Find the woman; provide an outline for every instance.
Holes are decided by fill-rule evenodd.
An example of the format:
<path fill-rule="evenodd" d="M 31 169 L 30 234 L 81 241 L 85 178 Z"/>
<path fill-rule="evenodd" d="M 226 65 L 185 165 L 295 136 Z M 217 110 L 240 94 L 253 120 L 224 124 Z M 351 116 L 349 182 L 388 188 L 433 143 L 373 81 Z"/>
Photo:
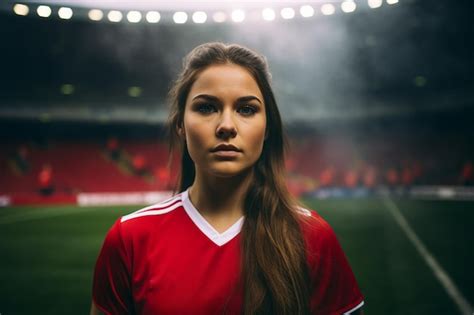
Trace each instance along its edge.
<path fill-rule="evenodd" d="M 169 125 L 172 136 L 170 152 L 178 145 L 181 153 L 181 170 L 178 194 L 168 200 L 125 216 L 116 222 L 107 235 L 97 263 L 94 277 L 92 314 L 130 314 L 360 314 L 363 299 L 351 270 L 332 230 L 326 222 L 315 213 L 299 207 L 287 191 L 284 174 L 284 139 L 281 120 L 270 84 L 270 76 L 265 59 L 249 49 L 236 45 L 209 43 L 195 48 L 185 59 L 184 68 L 171 91 L 171 110 Z"/>

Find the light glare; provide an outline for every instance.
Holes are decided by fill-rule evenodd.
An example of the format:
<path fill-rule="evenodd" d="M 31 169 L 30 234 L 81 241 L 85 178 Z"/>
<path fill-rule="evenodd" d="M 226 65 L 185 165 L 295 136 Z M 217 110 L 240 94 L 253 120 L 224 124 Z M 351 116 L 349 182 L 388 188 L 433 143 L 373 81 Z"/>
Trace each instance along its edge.
<path fill-rule="evenodd" d="M 37 12 L 38 16 L 46 18 L 50 16 L 52 12 L 51 8 L 49 6 L 41 5 L 39 7 L 38 5 Z"/>
<path fill-rule="evenodd" d="M 312 6 L 308 5 L 304 5 L 300 8 L 300 12 L 301 16 L 306 18 L 311 17 L 314 15 L 314 10 Z"/>
<path fill-rule="evenodd" d="M 389 5 L 395 4 L 399 2 L 398 0 L 386 0 L 387 4 L 391 4 Z"/>
<path fill-rule="evenodd" d="M 245 12 L 243 10 L 239 9 L 232 11 L 232 20 L 237 23 L 238 23 L 242 22 L 245 18 Z"/>
<path fill-rule="evenodd" d="M 382 0 L 368 0 L 368 4 L 370 8 L 374 9 L 375 8 L 379 8 L 382 4 Z"/>
<path fill-rule="evenodd" d="M 58 10 L 58 14 L 61 19 L 71 19 L 72 15 L 73 17 L 73 12 L 71 8 L 66 7 L 62 7 Z"/>
<path fill-rule="evenodd" d="M 187 14 L 185 12 L 177 11 L 179 12 L 175 12 L 173 16 L 173 19 L 176 24 L 182 24 L 186 23 L 186 22 L 188 18 Z"/>
<path fill-rule="evenodd" d="M 142 14 L 138 11 L 129 11 L 127 15 L 127 20 L 131 23 L 136 23 L 140 22 L 142 18 Z"/>
<path fill-rule="evenodd" d="M 146 14 L 146 20 L 150 23 L 158 23 L 160 21 L 161 17 L 160 13 L 155 11 L 151 11 Z"/>
<path fill-rule="evenodd" d="M 327 15 L 331 15 L 335 13 L 335 9 L 334 5 L 330 4 L 325 4 L 321 6 L 321 10 L 322 14 Z"/>
<path fill-rule="evenodd" d="M 273 21 L 275 19 L 276 15 L 274 10 L 270 8 L 265 8 L 262 12 L 262 18 L 267 21 Z"/>
<path fill-rule="evenodd" d="M 193 22 L 199 24 L 205 23 L 207 19 L 207 14 L 205 12 L 201 11 L 198 11 L 194 13 L 192 17 Z"/>
<path fill-rule="evenodd" d="M 356 6 L 355 2 L 351 1 L 345 1 L 341 4 L 341 8 L 343 12 L 348 13 L 354 12 L 356 8 Z"/>
<path fill-rule="evenodd" d="M 227 19 L 227 17 L 225 13 L 223 12 L 217 12 L 213 14 L 213 20 L 217 23 L 222 23 L 226 21 Z"/>
<path fill-rule="evenodd" d="M 21 16 L 26 16 L 29 12 L 29 7 L 23 4 L 15 4 L 13 8 L 14 13 Z"/>
<path fill-rule="evenodd" d="M 96 9 L 92 9 L 88 12 L 88 16 L 90 20 L 94 21 L 98 21 L 102 20 L 103 16 L 103 12 L 100 10 Z"/>
<path fill-rule="evenodd" d="M 123 16 L 121 12 L 113 10 L 109 12 L 107 16 L 110 22 L 115 22 L 113 23 L 120 22 L 122 20 Z"/>
<path fill-rule="evenodd" d="M 283 8 L 281 11 L 281 16 L 285 19 L 290 19 L 294 18 L 295 14 L 295 13 L 294 9 L 290 8 Z"/>

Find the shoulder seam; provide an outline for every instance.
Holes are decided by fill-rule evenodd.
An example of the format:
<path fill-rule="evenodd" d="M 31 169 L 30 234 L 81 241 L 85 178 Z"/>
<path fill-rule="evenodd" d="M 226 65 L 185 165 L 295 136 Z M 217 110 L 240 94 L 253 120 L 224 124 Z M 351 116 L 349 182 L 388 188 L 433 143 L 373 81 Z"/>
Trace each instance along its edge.
<path fill-rule="evenodd" d="M 304 215 L 310 217 L 312 216 L 311 211 L 305 208 L 301 207 L 297 207 L 297 209 L 299 213 Z"/>
<path fill-rule="evenodd" d="M 127 215 L 122 216 L 121 222 L 124 222 L 134 218 L 151 215 L 157 215 L 167 213 L 177 208 L 182 205 L 181 198 L 181 194 L 178 195 L 164 201 L 144 208 L 131 213 Z"/>

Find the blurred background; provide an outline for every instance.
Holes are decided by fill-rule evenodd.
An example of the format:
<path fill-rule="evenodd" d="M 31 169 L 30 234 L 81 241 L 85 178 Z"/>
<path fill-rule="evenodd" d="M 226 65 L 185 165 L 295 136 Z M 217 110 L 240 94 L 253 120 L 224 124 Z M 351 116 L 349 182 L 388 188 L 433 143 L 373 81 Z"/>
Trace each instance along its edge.
<path fill-rule="evenodd" d="M 238 1 L 128 1 L 54 0 L 13 2 L 8 0 L 0 3 L 0 218 L 0 314 L 83 314 L 89 312 L 92 269 L 106 231 L 119 216 L 172 195 L 178 164 L 170 164 L 164 125 L 168 115 L 167 92 L 182 65 L 182 59 L 194 46 L 210 41 L 242 44 L 267 56 L 272 74 L 273 86 L 289 138 L 287 182 L 293 194 L 325 217 L 335 229 L 366 298 L 366 314 L 473 314 L 474 295 L 474 257 L 472 224 L 474 220 L 474 103 L 472 2 L 455 1 L 388 0 Z"/>

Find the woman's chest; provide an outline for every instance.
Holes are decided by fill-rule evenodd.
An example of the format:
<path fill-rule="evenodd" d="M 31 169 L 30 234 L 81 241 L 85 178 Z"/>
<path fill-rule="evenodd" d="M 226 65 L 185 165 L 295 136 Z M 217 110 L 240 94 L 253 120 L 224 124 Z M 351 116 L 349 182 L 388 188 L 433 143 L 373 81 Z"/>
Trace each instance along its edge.
<path fill-rule="evenodd" d="M 239 284 L 240 278 L 240 243 L 231 241 L 223 246 L 218 246 L 209 242 L 186 244 L 175 244 L 167 247 L 162 241 L 159 245 L 149 246 L 146 256 L 134 260 L 132 279 L 132 293 L 134 297 L 135 307 L 139 314 L 239 314 L 242 298 Z"/>

